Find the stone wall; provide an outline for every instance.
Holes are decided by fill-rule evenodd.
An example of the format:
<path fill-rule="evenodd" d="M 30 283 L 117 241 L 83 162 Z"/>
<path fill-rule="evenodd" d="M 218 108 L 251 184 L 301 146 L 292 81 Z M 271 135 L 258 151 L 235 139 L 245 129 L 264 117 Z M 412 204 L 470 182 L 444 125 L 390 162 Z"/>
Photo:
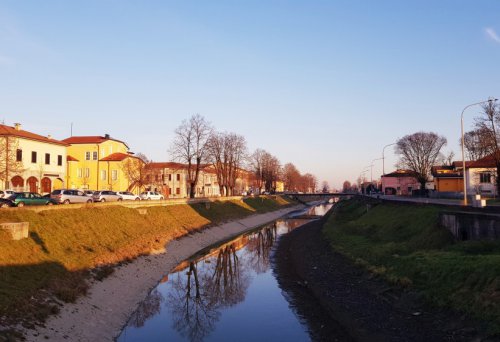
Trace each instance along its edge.
<path fill-rule="evenodd" d="M 500 214 L 465 212 L 449 212 L 445 211 L 440 213 L 439 218 L 440 224 L 448 229 L 454 235 L 457 240 L 495 240 L 500 239 Z"/>

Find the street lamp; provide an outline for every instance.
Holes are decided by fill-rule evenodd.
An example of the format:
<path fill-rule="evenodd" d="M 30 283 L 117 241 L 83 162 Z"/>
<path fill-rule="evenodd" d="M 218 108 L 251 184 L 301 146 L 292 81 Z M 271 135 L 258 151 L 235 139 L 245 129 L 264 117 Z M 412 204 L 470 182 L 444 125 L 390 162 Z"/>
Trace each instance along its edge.
<path fill-rule="evenodd" d="M 462 155 L 463 171 L 464 202 L 464 205 L 467 206 L 467 190 L 466 173 L 465 165 L 464 144 L 464 131 L 463 116 L 466 109 L 473 106 L 486 103 L 488 102 L 497 101 L 497 99 L 490 99 L 483 101 L 479 102 L 468 105 L 464 108 L 461 114 L 461 151 Z"/>
<path fill-rule="evenodd" d="M 398 143 L 390 143 L 392 144 L 388 144 L 383 147 L 382 159 L 383 161 L 383 175 L 385 175 L 385 155 L 384 157 L 385 148 L 393 145 L 395 145 Z"/>

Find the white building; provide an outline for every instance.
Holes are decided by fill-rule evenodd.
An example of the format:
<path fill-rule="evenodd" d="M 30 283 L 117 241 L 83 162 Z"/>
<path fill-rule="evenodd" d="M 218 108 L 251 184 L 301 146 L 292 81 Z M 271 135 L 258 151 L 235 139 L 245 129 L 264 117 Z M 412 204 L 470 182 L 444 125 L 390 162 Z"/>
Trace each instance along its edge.
<path fill-rule="evenodd" d="M 43 193 L 48 193 L 63 186 L 66 175 L 66 150 L 67 144 L 51 138 L 51 136 L 43 136 L 30 132 L 22 130 L 21 125 L 16 123 L 14 127 L 5 125 L 0 125 L 0 173 L 2 180 L 0 187 L 4 188 L 10 188 L 16 191 L 27 191 Z"/>

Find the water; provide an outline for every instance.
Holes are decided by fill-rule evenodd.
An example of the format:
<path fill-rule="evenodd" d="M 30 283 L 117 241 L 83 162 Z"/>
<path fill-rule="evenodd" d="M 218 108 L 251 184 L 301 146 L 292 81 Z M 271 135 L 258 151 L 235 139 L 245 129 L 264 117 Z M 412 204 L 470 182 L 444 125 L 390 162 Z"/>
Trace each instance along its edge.
<path fill-rule="evenodd" d="M 280 219 L 253 232 L 242 235 L 237 238 L 210 249 L 202 255 L 198 255 L 180 264 L 169 274 L 163 278 L 161 282 L 139 306 L 118 339 L 119 342 L 155 341 L 310 341 L 307 328 L 296 315 L 284 296 L 273 273 L 270 258 L 278 238 L 308 221 L 297 219 Z M 312 215 L 323 215 L 331 205 L 318 205 Z"/>

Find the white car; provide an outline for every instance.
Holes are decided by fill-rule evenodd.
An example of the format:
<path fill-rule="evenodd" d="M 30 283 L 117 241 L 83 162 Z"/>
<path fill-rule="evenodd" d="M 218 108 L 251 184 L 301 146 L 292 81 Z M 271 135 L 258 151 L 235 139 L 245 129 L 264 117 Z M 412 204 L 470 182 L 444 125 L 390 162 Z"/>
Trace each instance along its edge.
<path fill-rule="evenodd" d="M 13 190 L 12 190 L 0 190 L 0 198 L 7 198 L 15 193 L 14 192 Z"/>
<path fill-rule="evenodd" d="M 116 192 L 117 195 L 122 196 L 120 197 L 124 200 L 141 200 L 141 198 L 137 195 L 133 194 L 132 192 L 124 191 L 122 192 Z"/>
<path fill-rule="evenodd" d="M 140 198 L 143 200 L 163 200 L 164 198 L 165 197 L 161 194 L 157 192 L 149 191 L 145 191 L 147 192 L 143 192 L 140 194 Z"/>

